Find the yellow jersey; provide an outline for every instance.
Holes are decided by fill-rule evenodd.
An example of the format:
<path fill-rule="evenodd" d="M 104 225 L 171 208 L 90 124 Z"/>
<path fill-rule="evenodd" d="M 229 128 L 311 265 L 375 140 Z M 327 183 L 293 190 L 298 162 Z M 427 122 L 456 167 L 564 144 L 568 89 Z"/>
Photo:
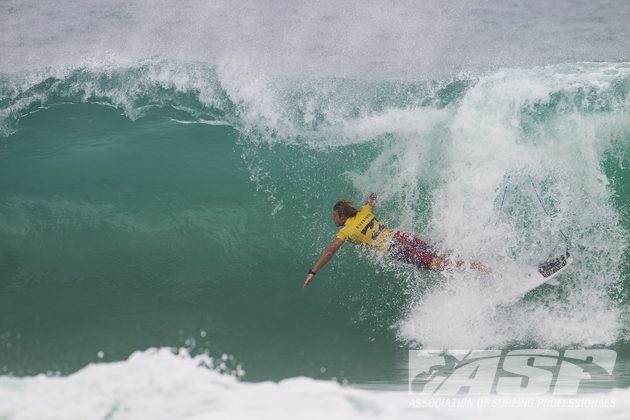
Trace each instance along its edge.
<path fill-rule="evenodd" d="M 384 252 L 388 251 L 390 241 L 393 237 L 395 233 L 393 230 L 386 227 L 377 220 L 372 212 L 372 206 L 365 204 L 355 216 L 347 219 L 344 225 L 337 233 L 337 238 L 344 241 L 348 240 L 352 243 L 366 245 L 374 249 L 375 251 Z"/>

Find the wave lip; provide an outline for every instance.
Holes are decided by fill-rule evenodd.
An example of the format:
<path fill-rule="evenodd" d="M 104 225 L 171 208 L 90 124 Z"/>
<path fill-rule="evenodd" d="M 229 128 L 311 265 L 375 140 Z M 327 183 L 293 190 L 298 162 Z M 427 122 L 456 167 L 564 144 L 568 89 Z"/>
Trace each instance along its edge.
<path fill-rule="evenodd" d="M 35 71 L 3 75 L 0 79 L 0 134 L 7 136 L 16 130 L 19 119 L 40 109 L 63 104 L 93 103 L 111 106 L 121 110 L 131 120 L 138 119 L 154 109 L 162 109 L 173 116 L 209 122 L 221 121 L 231 107 L 229 100 L 221 86 L 212 67 L 191 63 L 185 64 L 158 59 L 135 62 L 105 61 L 87 61 L 81 65 L 68 67 L 48 68 Z"/>

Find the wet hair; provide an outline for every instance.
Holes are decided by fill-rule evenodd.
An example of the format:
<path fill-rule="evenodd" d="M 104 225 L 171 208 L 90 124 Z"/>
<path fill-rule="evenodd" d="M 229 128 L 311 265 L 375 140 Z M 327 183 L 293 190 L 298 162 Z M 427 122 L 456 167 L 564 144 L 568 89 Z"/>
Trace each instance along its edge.
<path fill-rule="evenodd" d="M 345 216 L 349 218 L 355 216 L 358 212 L 351 202 L 349 200 L 341 199 L 334 205 L 333 210 L 339 214 Z"/>

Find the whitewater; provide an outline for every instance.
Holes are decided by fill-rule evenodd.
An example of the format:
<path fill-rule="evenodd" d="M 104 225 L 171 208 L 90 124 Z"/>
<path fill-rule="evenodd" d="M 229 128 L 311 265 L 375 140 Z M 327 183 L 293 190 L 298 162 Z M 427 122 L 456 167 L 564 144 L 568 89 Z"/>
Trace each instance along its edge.
<path fill-rule="evenodd" d="M 596 415 L 614 419 L 623 419 L 628 409 L 627 393 L 620 390 L 607 394 L 606 398 L 570 399 L 513 399 L 498 397 L 474 400 L 454 399 L 418 399 L 401 392 L 376 392 L 343 387 L 335 382 L 319 381 L 304 377 L 291 378 L 279 382 L 247 383 L 238 382 L 233 375 L 220 374 L 210 368 L 214 361 L 206 357 L 191 358 L 185 351 L 174 352 L 168 349 L 150 349 L 144 352 L 133 353 L 127 361 L 104 365 L 91 365 L 66 378 L 39 376 L 20 380 L 5 378 L 0 379 L 0 396 L 10 404 L 10 408 L 0 408 L 0 416 L 17 419 L 48 418 L 79 419 L 96 418 L 202 419 L 207 418 L 283 418 L 314 419 L 324 416 L 343 419 L 366 418 L 464 418 L 481 419 L 504 418 L 506 414 L 519 420 L 541 415 L 547 418 L 591 418 Z"/>

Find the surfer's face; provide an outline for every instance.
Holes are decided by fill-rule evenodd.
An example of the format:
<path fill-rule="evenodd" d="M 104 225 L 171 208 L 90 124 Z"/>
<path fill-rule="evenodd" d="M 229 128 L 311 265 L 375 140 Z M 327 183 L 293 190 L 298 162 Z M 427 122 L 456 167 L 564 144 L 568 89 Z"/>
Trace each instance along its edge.
<path fill-rule="evenodd" d="M 333 220 L 336 226 L 342 226 L 344 225 L 347 218 L 345 216 L 341 215 L 335 211 L 333 209 Z"/>

